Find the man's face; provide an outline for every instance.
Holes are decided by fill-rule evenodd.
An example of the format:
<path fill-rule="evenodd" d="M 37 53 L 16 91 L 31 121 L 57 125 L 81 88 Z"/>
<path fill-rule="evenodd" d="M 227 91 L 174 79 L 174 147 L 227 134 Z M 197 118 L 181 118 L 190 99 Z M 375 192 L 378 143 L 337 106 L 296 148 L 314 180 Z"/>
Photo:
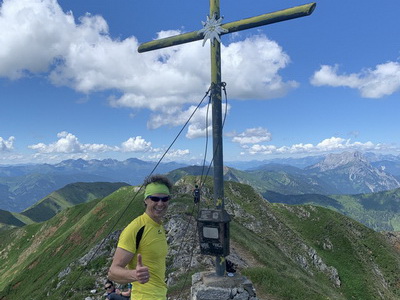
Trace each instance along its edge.
<path fill-rule="evenodd" d="M 165 215 L 167 211 L 169 201 L 165 201 L 165 200 L 169 199 L 169 195 L 159 193 L 161 194 L 155 194 L 151 195 L 145 199 L 146 207 L 146 212 L 155 222 L 160 223 L 162 222 L 162 219 Z"/>
<path fill-rule="evenodd" d="M 105 289 L 107 293 L 110 293 L 114 291 L 114 286 L 109 283 L 105 285 Z"/>

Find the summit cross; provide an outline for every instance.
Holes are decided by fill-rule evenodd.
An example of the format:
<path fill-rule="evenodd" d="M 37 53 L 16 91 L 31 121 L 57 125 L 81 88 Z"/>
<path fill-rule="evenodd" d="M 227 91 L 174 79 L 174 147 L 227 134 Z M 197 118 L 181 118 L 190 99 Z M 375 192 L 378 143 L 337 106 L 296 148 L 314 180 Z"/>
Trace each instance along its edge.
<path fill-rule="evenodd" d="M 214 200 L 217 209 L 224 210 L 223 171 L 223 155 L 222 132 L 222 110 L 221 91 L 222 87 L 221 78 L 221 59 L 220 36 L 226 34 L 275 23 L 297 18 L 311 15 L 316 6 L 316 3 L 311 3 L 286 9 L 249 18 L 238 21 L 222 24 L 222 19 L 220 15 L 220 0 L 210 0 L 210 13 L 207 17 L 207 21 L 203 22 L 203 29 L 191 32 L 143 43 L 138 48 L 139 53 L 145 52 L 196 41 L 203 39 L 203 46 L 208 39 L 210 39 L 211 57 L 211 92 L 212 114 L 213 147 L 214 187 Z M 222 277 L 225 273 L 226 269 L 223 257 L 216 256 L 216 274 Z"/>

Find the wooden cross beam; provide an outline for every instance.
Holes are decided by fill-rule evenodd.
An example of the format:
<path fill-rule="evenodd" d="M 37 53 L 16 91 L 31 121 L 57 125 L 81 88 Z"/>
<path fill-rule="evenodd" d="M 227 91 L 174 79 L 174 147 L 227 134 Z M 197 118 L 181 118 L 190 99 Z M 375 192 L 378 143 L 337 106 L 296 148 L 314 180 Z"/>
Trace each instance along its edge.
<path fill-rule="evenodd" d="M 222 132 L 221 70 L 220 36 L 226 34 L 292 19 L 311 15 L 316 6 L 316 3 L 311 3 L 262 15 L 224 24 L 221 24 L 222 20 L 220 16 L 220 5 L 219 0 L 210 0 L 210 14 L 207 18 L 207 22 L 203 22 L 203 29 L 141 44 L 138 49 L 138 52 L 145 52 L 204 39 L 203 46 L 207 39 L 210 39 L 211 45 L 211 91 L 212 117 L 214 173 L 214 200 L 217 209 L 224 210 L 223 171 L 223 155 Z M 216 257 L 216 275 L 223 276 L 226 270 L 225 261 L 224 257 Z"/>
<path fill-rule="evenodd" d="M 229 23 L 221 24 L 221 27 L 227 31 L 220 34 L 223 35 L 235 32 L 275 23 L 310 15 L 316 7 L 316 2 L 304 5 L 295 7 L 253 17 Z M 138 52 L 140 53 L 154 50 L 164 48 L 196 41 L 203 39 L 204 35 L 199 35 L 197 30 L 191 32 L 169 37 L 148 42 L 141 44 L 138 48 Z M 211 18 L 214 14 L 210 14 Z"/>

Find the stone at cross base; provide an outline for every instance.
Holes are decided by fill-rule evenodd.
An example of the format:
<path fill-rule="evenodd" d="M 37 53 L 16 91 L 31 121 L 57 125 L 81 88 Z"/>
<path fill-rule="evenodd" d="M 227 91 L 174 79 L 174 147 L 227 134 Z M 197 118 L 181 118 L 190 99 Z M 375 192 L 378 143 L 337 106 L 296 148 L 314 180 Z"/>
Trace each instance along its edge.
<path fill-rule="evenodd" d="M 192 276 L 191 299 L 192 300 L 259 300 L 256 295 L 256 292 L 251 281 L 246 278 L 246 277 L 236 273 L 231 277 L 224 277 L 218 276 L 213 272 L 199 272 L 201 273 L 196 273 Z"/>

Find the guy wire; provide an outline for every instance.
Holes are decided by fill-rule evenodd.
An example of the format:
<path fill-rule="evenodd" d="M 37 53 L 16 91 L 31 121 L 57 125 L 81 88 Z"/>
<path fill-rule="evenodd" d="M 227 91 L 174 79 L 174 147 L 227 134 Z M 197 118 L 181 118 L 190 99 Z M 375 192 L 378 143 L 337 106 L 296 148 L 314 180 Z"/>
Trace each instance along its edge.
<path fill-rule="evenodd" d="M 226 83 L 222 81 L 221 86 L 224 92 L 225 100 L 225 108 L 223 120 L 222 125 L 222 129 L 224 128 L 226 119 L 227 117 L 228 104 L 228 100 L 226 88 Z M 212 166 L 216 152 L 218 149 L 220 145 L 218 144 L 220 143 L 219 141 L 216 147 L 211 160 L 206 174 L 203 179 L 203 174 L 202 174 L 200 187 L 203 187 L 205 183 L 205 179 L 208 175 L 212 167 Z M 208 140 L 208 130 L 206 130 L 207 142 Z M 204 159 L 204 163 L 205 165 L 205 161 Z M 208 120 L 208 119 L 209 118 L 205 119 Z M 204 182 L 203 180 L 204 178 Z"/>
<path fill-rule="evenodd" d="M 209 140 L 208 133 L 208 123 L 209 109 L 211 102 L 211 94 L 209 97 L 209 101 L 207 105 L 206 115 L 205 120 L 205 129 L 206 137 L 205 142 L 206 140 L 205 146 L 204 157 L 202 167 L 202 171 L 200 179 L 200 188 L 202 185 L 205 168 L 207 155 L 208 149 L 208 138 Z M 207 173 L 208 175 L 208 170 Z"/>
<path fill-rule="evenodd" d="M 189 274 L 188 272 L 190 268 L 193 257 L 194 252 L 195 248 L 194 246 L 195 246 L 196 231 L 195 230 L 189 239 L 189 243 L 191 237 L 192 239 L 191 243 L 192 245 L 190 253 L 190 258 L 186 267 L 184 274 L 186 274 L 184 278 L 184 280 L 181 291 L 180 292 L 178 295 L 177 300 L 180 300 L 180 297 L 186 284 Z M 193 212 L 195 207 L 197 207 L 197 213 L 198 215 L 200 205 L 199 207 L 200 202 L 193 206 L 192 214 L 190 220 L 193 218 Z M 191 221 L 189 221 L 188 224 L 187 228 L 189 228 Z M 181 248 L 183 243 L 183 241 L 181 244 Z M 178 252 L 179 255 L 181 249 Z M 186 231 L 185 234 L 186 236 Z"/>
<path fill-rule="evenodd" d="M 183 126 L 169 146 L 165 151 L 152 170 L 147 177 L 149 177 L 153 174 L 164 158 L 188 124 L 205 99 L 211 90 L 211 86 L 206 92 L 202 99 Z M 86 268 L 85 267 L 92 261 L 99 250 L 103 245 L 106 239 L 105 237 L 101 242 L 88 261 L 85 266 L 79 273 L 77 277 L 72 283 L 69 288 L 67 288 L 64 297 L 71 289 L 71 287 L 75 285 L 81 277 Z M 133 202 L 136 198 L 139 192 L 143 189 L 144 185 L 143 183 L 126 206 L 109 231 L 106 237 L 110 235 L 115 228 L 118 223 L 122 218 L 122 217 L 127 211 L 129 207 Z"/>
<path fill-rule="evenodd" d="M 203 168 L 200 183 L 200 188 L 205 185 L 205 181 L 211 168 L 212 164 L 214 160 L 215 152 L 214 153 L 211 161 L 207 169 L 206 175 L 203 178 L 206 159 L 207 152 L 208 138 L 208 116 L 209 110 L 208 108 L 210 104 L 211 98 L 207 107 L 206 120 L 206 149 L 203 162 Z M 185 286 L 189 275 L 188 271 L 190 268 L 194 253 L 195 249 L 194 244 L 195 246 L 195 239 L 196 235 L 194 231 L 191 237 L 192 237 L 192 246 L 190 254 L 190 258 L 185 272 L 185 277 L 184 282 L 182 286 L 183 287 Z M 228 103 L 228 99 L 226 89 L 226 84 L 224 81 L 221 85 L 224 92 L 225 98 L 225 109 L 222 127 L 223 129 L 224 127 L 227 115 Z M 185 232 L 183 236 L 181 245 L 178 251 L 178 255 L 183 247 L 183 241 L 187 233 L 187 231 L 192 221 L 188 221 L 188 225 L 185 229 Z M 197 210 L 196 215 L 198 215 L 200 208 L 200 200 L 197 204 Z M 182 288 L 177 298 L 179 300 L 180 297 L 184 289 Z M 191 215 L 193 218 L 194 206 L 193 208 Z M 219 145 L 217 145 L 216 150 L 218 149 Z M 171 268 L 173 264 L 169 267 Z"/>
<path fill-rule="evenodd" d="M 193 205 L 191 214 L 189 215 L 189 219 L 187 223 L 187 225 L 184 230 L 184 233 L 182 237 L 182 242 L 181 242 L 177 253 L 174 258 L 178 257 L 182 250 L 185 244 L 185 241 L 186 235 L 190 226 L 192 222 L 193 217 L 195 208 L 197 207 L 197 211 L 199 208 L 199 203 L 196 204 L 198 205 Z M 169 273 L 175 261 L 175 259 L 174 259 L 172 264 L 167 268 L 166 273 Z M 193 248 L 192 246 L 192 252 L 193 250 L 194 246 Z"/>

